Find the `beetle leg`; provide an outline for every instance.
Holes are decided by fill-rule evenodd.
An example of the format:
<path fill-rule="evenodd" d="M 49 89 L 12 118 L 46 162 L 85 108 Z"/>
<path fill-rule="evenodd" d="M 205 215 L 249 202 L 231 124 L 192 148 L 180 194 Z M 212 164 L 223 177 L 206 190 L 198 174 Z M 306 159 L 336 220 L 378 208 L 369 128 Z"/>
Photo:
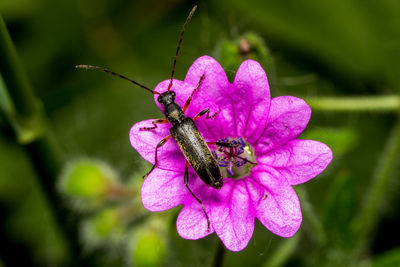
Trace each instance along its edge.
<path fill-rule="evenodd" d="M 205 74 L 203 74 L 200 78 L 198 83 L 194 90 L 192 92 L 188 99 L 186 101 L 184 105 L 183 112 L 185 112 L 189 106 L 194 94 L 198 89 L 202 82 L 205 77 Z"/>
<path fill-rule="evenodd" d="M 184 178 L 185 185 L 193 197 L 199 202 L 206 217 L 207 221 L 207 231 L 211 230 L 210 229 L 210 221 L 205 209 L 203 205 L 201 200 L 195 195 L 189 187 L 188 182 L 189 177 L 188 172 L 188 161 L 186 161 L 185 171 Z"/>
<path fill-rule="evenodd" d="M 155 169 L 155 168 L 157 164 L 158 160 L 158 148 L 164 145 L 172 136 L 173 135 L 168 135 L 168 136 L 164 138 L 157 144 L 155 152 L 155 162 L 151 169 L 150 170 L 147 174 L 142 177 L 145 178 Z"/>
<path fill-rule="evenodd" d="M 152 122 L 153 126 L 151 127 L 145 127 L 139 128 L 139 131 L 151 131 L 157 128 L 157 124 L 162 124 L 170 122 L 166 119 L 158 119 L 153 121 Z"/>
<path fill-rule="evenodd" d="M 213 119 L 217 114 L 218 116 L 218 114 L 220 110 L 219 110 L 212 115 L 210 117 L 210 112 L 209 108 L 207 108 L 203 110 L 198 113 L 193 119 L 194 120 L 195 120 L 200 117 L 206 114 L 206 119 Z"/>

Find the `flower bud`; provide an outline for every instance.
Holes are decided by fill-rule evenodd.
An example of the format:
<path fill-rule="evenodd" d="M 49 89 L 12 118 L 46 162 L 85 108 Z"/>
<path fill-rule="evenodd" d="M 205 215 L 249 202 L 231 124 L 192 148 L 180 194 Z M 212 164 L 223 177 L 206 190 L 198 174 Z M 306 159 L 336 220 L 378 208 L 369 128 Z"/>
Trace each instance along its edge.
<path fill-rule="evenodd" d="M 132 266 L 139 267 L 150 267 L 161 266 L 164 261 L 166 257 L 166 229 L 165 222 L 161 221 L 155 216 L 143 226 L 138 227 L 133 231 L 130 237 L 129 244 L 128 256 Z"/>
<path fill-rule="evenodd" d="M 117 179 L 115 173 L 108 164 L 99 161 L 87 159 L 82 159 L 80 160 L 75 160 L 67 164 L 60 178 L 59 189 L 63 193 L 72 199 L 78 207 L 90 207 L 102 201 L 102 199 L 108 192 Z"/>
<path fill-rule="evenodd" d="M 102 211 L 96 214 L 88 219 L 83 223 L 82 234 L 85 243 L 90 247 L 95 247 L 101 245 L 110 243 L 114 244 L 121 240 L 122 240 L 124 232 L 124 222 L 121 221 L 120 214 L 120 210 L 116 208 L 110 208 Z"/>
<path fill-rule="evenodd" d="M 265 67 L 268 69 L 270 68 L 271 62 L 270 56 L 268 52 L 268 49 L 263 40 L 260 36 L 254 33 L 247 33 L 234 40 L 230 41 L 226 41 L 222 42 L 218 48 L 221 65 L 225 68 L 234 70 L 238 68 L 243 61 L 247 59 L 252 59 L 258 61 Z M 232 81 L 234 74 L 226 73 L 228 74 L 228 78 Z"/>

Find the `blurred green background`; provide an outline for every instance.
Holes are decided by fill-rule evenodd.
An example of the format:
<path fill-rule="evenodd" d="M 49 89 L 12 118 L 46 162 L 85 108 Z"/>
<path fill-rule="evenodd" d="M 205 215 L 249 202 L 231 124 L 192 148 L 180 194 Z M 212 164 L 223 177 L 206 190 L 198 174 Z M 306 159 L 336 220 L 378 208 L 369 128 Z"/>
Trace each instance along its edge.
<path fill-rule="evenodd" d="M 163 1 L 93 0 L 0 0 L 0 11 L 37 98 L 41 100 L 49 137 L 22 141 L 16 137 L 15 127 L 6 106 L 10 104 L 5 84 L 1 81 L 0 149 L 0 266 L 211 266 L 224 253 L 223 266 L 400 266 L 399 191 L 400 126 L 398 120 L 400 84 L 400 2 L 396 0 L 282 1 L 240 0 L 201 1 L 167 0 Z M 180 31 L 188 13 L 196 3 L 199 7 L 187 29 L 179 58 L 175 78 L 183 79 L 188 68 L 195 59 L 203 55 L 210 55 L 218 59 L 231 79 L 242 60 L 249 57 L 260 61 L 268 75 L 272 96 L 291 95 L 306 99 L 313 108 L 313 115 L 307 128 L 300 138 L 320 140 L 332 147 L 334 159 L 325 172 L 317 178 L 295 188 L 300 197 L 304 218 L 302 226 L 294 238 L 286 239 L 273 235 L 257 221 L 254 235 L 247 248 L 240 252 L 221 252 L 215 235 L 196 241 L 184 240 L 176 234 L 175 221 L 179 208 L 163 213 L 153 214 L 142 209 L 138 193 L 143 175 L 148 167 L 130 145 L 128 135 L 131 126 L 138 121 L 162 116 L 148 93 L 120 79 L 101 73 L 74 70 L 76 64 L 91 64 L 107 67 L 152 88 L 169 77 Z M 37 157 L 49 143 L 57 156 Z M 336 110 L 342 103 L 349 103 L 345 109 Z"/>

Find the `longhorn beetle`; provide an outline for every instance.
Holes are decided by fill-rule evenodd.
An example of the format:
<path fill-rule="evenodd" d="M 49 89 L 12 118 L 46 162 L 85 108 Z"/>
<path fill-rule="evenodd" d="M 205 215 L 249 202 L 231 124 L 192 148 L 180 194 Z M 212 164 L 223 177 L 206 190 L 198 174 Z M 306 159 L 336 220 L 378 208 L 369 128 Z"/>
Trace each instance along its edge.
<path fill-rule="evenodd" d="M 188 184 L 189 175 L 188 172 L 188 165 L 190 164 L 198 175 L 207 185 L 217 189 L 221 188 L 223 184 L 223 179 L 217 162 L 195 124 L 194 121 L 201 116 L 206 115 L 206 119 L 210 119 L 217 115 L 217 113 L 210 116 L 210 110 L 207 108 L 198 113 L 193 119 L 185 116 L 185 112 L 188 108 L 194 94 L 197 91 L 205 77 L 203 73 L 196 86 L 185 103 L 183 109 L 175 102 L 175 92 L 171 90 L 178 55 L 186 28 L 197 7 L 195 5 L 187 17 L 182 29 L 175 56 L 169 85 L 167 91 L 163 93 L 159 93 L 124 76 L 104 68 L 96 66 L 86 65 L 79 65 L 75 68 L 82 69 L 96 70 L 108 73 L 126 80 L 154 94 L 159 95 L 157 101 L 164 106 L 164 111 L 166 119 L 157 119 L 152 122 L 153 127 L 145 127 L 138 129 L 141 131 L 152 131 L 156 129 L 158 124 L 169 123 L 173 124 L 170 130 L 171 134 L 162 139 L 157 145 L 155 151 L 155 162 L 151 169 L 144 177 L 150 174 L 156 166 L 158 161 L 158 149 L 164 145 L 172 137 L 177 142 L 186 159 L 184 175 L 184 183 L 190 193 L 200 204 L 207 219 L 208 231 L 210 227 L 210 221 L 202 202 L 192 191 Z M 221 145 L 227 145 L 221 142 L 211 142 L 208 144 Z"/>

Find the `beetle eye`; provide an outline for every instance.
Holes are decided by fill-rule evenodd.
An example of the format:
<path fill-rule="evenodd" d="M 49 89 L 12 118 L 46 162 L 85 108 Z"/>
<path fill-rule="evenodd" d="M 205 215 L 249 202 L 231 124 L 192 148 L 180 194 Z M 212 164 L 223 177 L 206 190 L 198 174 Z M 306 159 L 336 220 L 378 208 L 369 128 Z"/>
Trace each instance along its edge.
<path fill-rule="evenodd" d="M 171 91 L 171 94 L 174 98 L 175 96 L 175 92 L 173 91 Z"/>
<path fill-rule="evenodd" d="M 161 95 L 159 96 L 158 96 L 157 100 L 160 104 L 163 98 Z"/>

